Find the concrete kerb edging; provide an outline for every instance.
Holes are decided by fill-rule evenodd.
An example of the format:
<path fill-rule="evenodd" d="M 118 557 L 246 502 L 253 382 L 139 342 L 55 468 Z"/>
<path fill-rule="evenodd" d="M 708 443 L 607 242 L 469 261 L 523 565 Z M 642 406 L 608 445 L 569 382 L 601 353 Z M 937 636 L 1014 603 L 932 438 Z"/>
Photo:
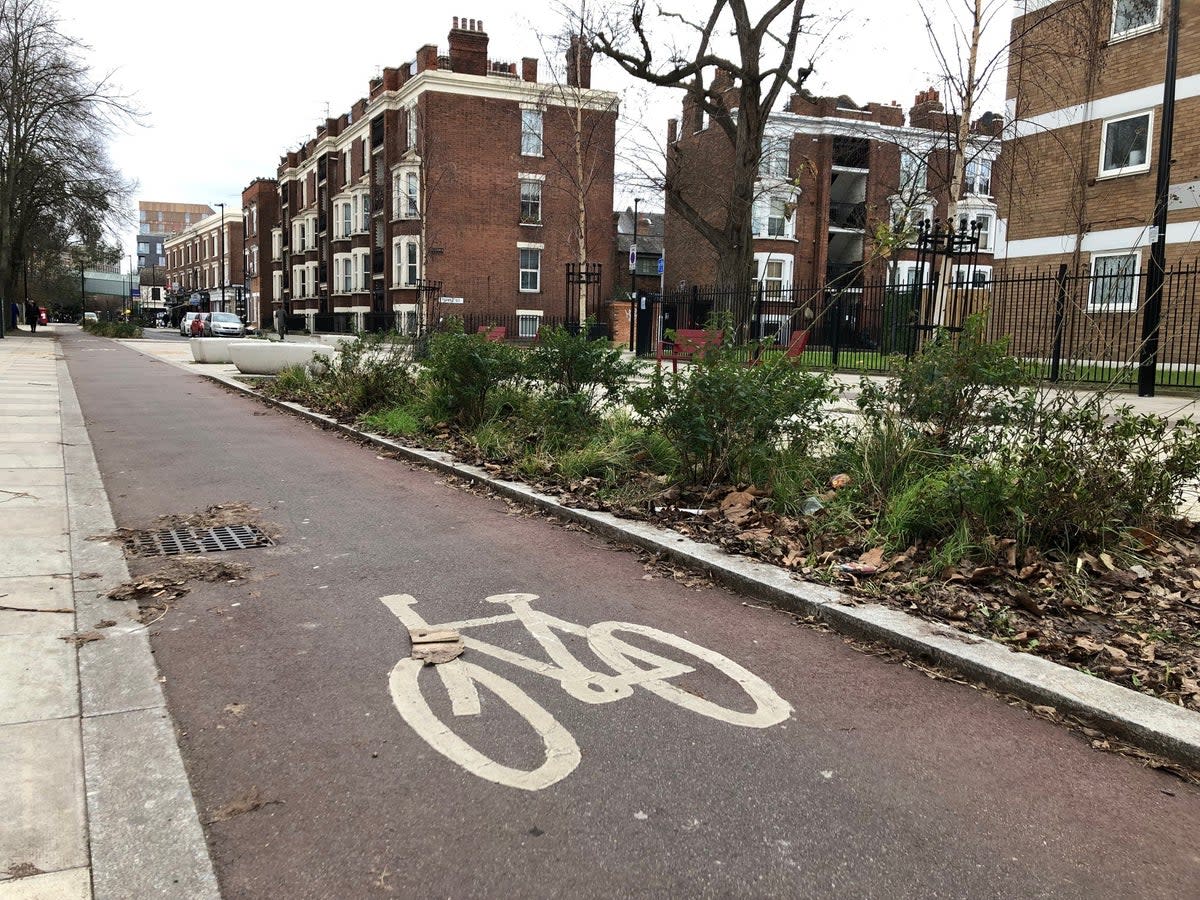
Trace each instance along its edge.
<path fill-rule="evenodd" d="M 457 462 L 447 453 L 408 447 L 379 435 L 363 432 L 299 405 L 266 397 L 236 379 L 213 373 L 204 373 L 167 361 L 188 371 L 251 395 L 258 400 L 448 474 L 483 484 L 503 496 L 583 525 L 606 536 L 667 556 L 671 561 L 702 570 L 713 579 L 744 594 L 826 622 L 837 631 L 853 637 L 877 641 L 952 668 L 994 690 L 1071 714 L 1110 734 L 1143 749 L 1200 770 L 1200 714 L 979 637 L 878 604 L 856 604 L 836 589 L 796 580 L 780 568 L 726 553 L 718 548 L 640 522 L 619 519 L 611 514 L 571 508 L 522 484 L 496 479 L 479 467 Z"/>
<path fill-rule="evenodd" d="M 200 900 L 217 900 L 219 889 L 151 651 L 145 627 L 136 624 L 136 603 L 109 601 L 106 592 L 130 578 L 123 551 L 116 542 L 90 540 L 90 536 L 112 532 L 115 524 L 65 358 L 59 353 L 57 360 L 74 594 L 78 630 L 88 630 L 91 622 L 110 616 L 122 620 L 105 632 L 105 640 L 77 647 L 80 686 L 85 788 L 93 896 L 100 900 L 125 897 L 186 896 Z"/>

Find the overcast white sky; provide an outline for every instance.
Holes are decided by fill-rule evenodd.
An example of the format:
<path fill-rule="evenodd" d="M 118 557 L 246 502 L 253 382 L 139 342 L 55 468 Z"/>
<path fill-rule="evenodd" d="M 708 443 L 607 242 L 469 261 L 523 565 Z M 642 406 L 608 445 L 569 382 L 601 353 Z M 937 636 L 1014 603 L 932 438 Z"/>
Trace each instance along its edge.
<path fill-rule="evenodd" d="M 201 203 L 230 202 L 237 208 L 242 188 L 256 176 L 274 176 L 280 155 L 311 135 L 327 113 L 338 116 L 367 91 L 367 82 L 382 66 L 398 66 L 412 59 L 418 46 L 435 42 L 444 52 L 452 15 L 481 19 L 489 36 L 489 58 L 517 62 L 524 56 L 544 57 L 537 36 L 562 29 L 553 3 L 524 0 L 466 0 L 434 10 L 438 4 L 399 0 L 345 3 L 334 17 L 327 3 L 238 0 L 150 4 L 128 0 L 46 0 L 61 16 L 64 31 L 92 47 L 88 56 L 97 71 L 115 71 L 114 79 L 144 113 L 139 125 L 130 126 L 114 143 L 112 155 L 127 177 L 136 181 L 138 199 Z M 932 83 L 936 69 L 920 12 L 921 0 L 859 0 L 822 47 L 808 87 L 817 94 L 848 94 L 860 103 L 897 101 L 907 110 L 916 92 Z M 625 94 L 619 135 L 631 133 L 640 122 L 663 135 L 668 117 L 678 115 L 680 92 L 665 90 L 649 96 L 599 57 L 593 72 L 593 87 L 617 90 Z M 807 0 L 806 11 L 823 17 L 810 26 L 824 32 L 846 4 L 833 0 Z M 666 7 L 690 12 L 706 4 L 693 0 L 663 0 Z M 996 22 L 993 40 L 1002 43 L 1009 21 L 1002 15 Z M 992 90 L 993 107 L 999 109 L 1004 91 L 998 83 Z M 132 253 L 136 224 L 130 224 L 126 253 Z M 631 200 L 619 190 L 615 205 L 622 208 Z M 658 198 L 645 205 L 661 208 Z"/>

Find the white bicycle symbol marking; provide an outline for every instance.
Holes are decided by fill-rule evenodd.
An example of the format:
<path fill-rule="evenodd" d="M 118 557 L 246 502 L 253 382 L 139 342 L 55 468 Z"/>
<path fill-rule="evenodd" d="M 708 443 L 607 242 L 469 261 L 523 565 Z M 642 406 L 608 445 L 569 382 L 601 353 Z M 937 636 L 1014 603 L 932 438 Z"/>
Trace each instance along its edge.
<path fill-rule="evenodd" d="M 523 593 L 490 595 L 485 601 L 507 606 L 511 611 L 493 616 L 435 624 L 427 623 L 415 609 L 416 599 L 407 593 L 380 598 L 408 629 L 452 629 L 458 631 L 514 621 L 521 623 L 546 651 L 551 662 L 535 659 L 462 634 L 464 645 L 476 655 L 488 656 L 559 682 L 565 693 L 585 703 L 602 704 L 629 697 L 636 685 L 686 710 L 731 724 L 762 729 L 786 720 L 792 709 L 765 681 L 726 657 L 670 633 L 634 623 L 611 621 L 584 626 L 534 610 L 531 605 L 538 595 Z M 528 722 L 544 743 L 545 760 L 533 770 L 513 768 L 493 760 L 457 736 L 430 708 L 417 681 L 425 663 L 408 657 L 399 661 L 390 672 L 389 685 L 394 704 L 406 722 L 436 751 L 477 776 L 507 786 L 531 791 L 544 789 L 569 775 L 581 761 L 580 749 L 570 733 L 518 685 L 462 657 L 434 667 L 448 693 L 453 716 L 473 716 L 481 713 L 477 685 L 483 686 Z M 696 671 L 692 666 L 645 651 L 618 638 L 615 632 L 625 632 L 675 648 L 711 666 L 737 683 L 756 705 L 752 713 L 729 709 L 670 683 L 670 679 Z M 593 671 L 573 656 L 554 631 L 586 638 L 589 648 L 617 674 Z"/>

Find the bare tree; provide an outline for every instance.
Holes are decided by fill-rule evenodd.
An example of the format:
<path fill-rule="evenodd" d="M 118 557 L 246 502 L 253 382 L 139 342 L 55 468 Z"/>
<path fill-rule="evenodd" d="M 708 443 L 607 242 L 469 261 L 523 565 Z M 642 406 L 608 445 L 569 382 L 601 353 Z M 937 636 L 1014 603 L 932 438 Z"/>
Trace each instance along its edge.
<path fill-rule="evenodd" d="M 647 24 L 645 0 L 631 0 L 612 13 L 630 22 L 627 28 L 610 24 L 596 31 L 594 39 L 598 51 L 617 62 L 628 73 L 652 85 L 682 89 L 690 106 L 707 117 L 726 138 L 730 159 L 729 180 L 720 186 L 717 204 L 690 196 L 668 167 L 665 203 L 717 252 L 717 283 L 728 288 L 744 288 L 750 281 L 753 260 L 752 215 L 763 137 L 768 117 L 785 86 L 801 91 L 812 66 L 793 67 L 804 20 L 804 0 L 776 0 L 753 22 L 746 0 L 716 0 L 703 19 L 694 20 L 681 13 L 659 9 L 657 17 L 680 24 L 690 32 L 692 45 L 657 47 Z M 725 30 L 733 31 L 733 53 L 725 53 Z"/>
<path fill-rule="evenodd" d="M 94 81 L 80 55 L 82 46 L 60 31 L 58 22 L 39 0 L 0 0 L 0 293 L 5 309 L 16 295 L 20 275 L 33 243 L 38 224 L 50 210 L 80 242 L 95 244 L 112 223 L 129 191 L 108 158 L 106 143 L 114 124 L 132 112 L 124 100 L 113 92 L 106 78 Z M 0 319 L 0 336 L 3 332 L 4 315 Z"/>
<path fill-rule="evenodd" d="M 550 81 L 542 94 L 540 105 L 545 113 L 554 115 L 559 111 L 566 116 L 571 141 L 565 148 L 551 141 L 543 142 L 543 152 L 554 165 L 556 177 L 547 184 L 551 189 L 566 192 L 575 211 L 570 236 L 576 262 L 582 272 L 590 261 L 588 241 L 589 220 L 588 203 L 598 182 L 612 178 L 613 135 L 619 100 L 618 95 L 589 89 L 593 50 L 588 37 L 598 30 L 598 24 L 586 0 L 578 0 L 578 5 L 558 4 L 563 26 L 557 34 L 538 36 L 548 64 Z M 580 290 L 578 314 L 580 323 L 586 318 L 587 291 Z M 557 59 L 566 60 L 563 68 L 556 64 Z"/>

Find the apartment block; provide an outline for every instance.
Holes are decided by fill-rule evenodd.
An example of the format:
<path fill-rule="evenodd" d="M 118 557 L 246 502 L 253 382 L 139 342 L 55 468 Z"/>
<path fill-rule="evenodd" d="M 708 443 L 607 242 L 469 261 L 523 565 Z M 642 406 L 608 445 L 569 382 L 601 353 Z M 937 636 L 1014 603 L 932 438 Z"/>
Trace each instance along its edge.
<path fill-rule="evenodd" d="M 526 57 L 518 63 L 490 59 L 488 36 L 479 20 L 454 18 L 446 54 L 433 44 L 418 48 L 414 63 L 387 69 L 369 83 L 368 94 L 338 118 L 328 118 L 311 139 L 281 158 L 278 170 L 279 218 L 272 235 L 273 293 L 291 313 L 400 314 L 405 328 L 426 317 L 434 320 L 451 315 L 519 316 L 521 336 L 533 336 L 543 316 L 564 314 L 566 265 L 579 260 L 582 235 L 587 261 L 606 263 L 613 257 L 612 200 L 617 95 L 591 88 L 591 51 L 574 41 L 566 55 L 566 78 L 538 81 L 538 60 Z M 606 264 L 598 296 L 611 297 L 611 272 Z M 575 134 L 581 135 L 582 165 L 577 167 Z"/>
<path fill-rule="evenodd" d="M 244 248 L 242 218 L 239 204 L 229 203 L 223 209 L 197 221 L 165 241 L 167 291 L 170 305 L 178 317 L 185 308 L 203 311 L 225 311 L 244 316 L 248 315 L 244 286 L 243 252 Z"/>
<path fill-rule="evenodd" d="M 753 269 L 746 280 L 776 294 L 793 285 L 830 285 L 856 292 L 866 282 L 913 279 L 917 256 L 911 243 L 875 240 L 880 233 L 913 232 L 913 223 L 947 217 L 958 118 L 945 110 L 936 89 L 919 93 L 907 116 L 896 103 L 859 105 L 847 97 L 792 96 L 784 109 L 771 112 L 765 132 L 752 208 Z M 708 223 L 721 223 L 729 200 L 728 181 L 720 175 L 732 167 L 732 146 L 723 131 L 709 122 L 701 109 L 685 101 L 681 119 L 668 122 L 668 180 Z M 979 224 L 979 253 L 974 265 L 960 265 L 955 278 L 970 277 L 984 283 L 990 277 L 995 240 L 996 212 L 992 188 L 992 170 L 998 151 L 1003 118 L 989 113 L 972 125 L 955 227 Z M 666 217 L 666 285 L 668 290 L 713 283 L 717 278 L 716 253 L 683 216 L 669 205 Z M 726 102 L 736 106 L 737 96 L 729 87 Z"/>
<path fill-rule="evenodd" d="M 245 237 L 243 259 L 248 322 L 270 326 L 273 321 L 274 300 L 278 299 L 274 289 L 273 262 L 275 258 L 274 243 L 276 232 L 275 223 L 279 222 L 279 187 L 276 178 L 256 178 L 242 191 L 242 228 Z"/>
<path fill-rule="evenodd" d="M 1006 262 L 1013 269 L 1036 267 L 1052 270 L 1065 263 L 1072 273 L 1097 276 L 1087 303 L 1087 313 L 1134 313 L 1141 287 L 1137 273 L 1148 265 L 1154 212 L 1168 28 L 1164 0 L 1020 0 L 1015 4 L 1007 93 L 1009 119 L 998 186 Z M 1181 0 L 1171 195 L 1166 236 L 1168 265 L 1197 259 L 1200 242 L 1200 0 Z"/>

